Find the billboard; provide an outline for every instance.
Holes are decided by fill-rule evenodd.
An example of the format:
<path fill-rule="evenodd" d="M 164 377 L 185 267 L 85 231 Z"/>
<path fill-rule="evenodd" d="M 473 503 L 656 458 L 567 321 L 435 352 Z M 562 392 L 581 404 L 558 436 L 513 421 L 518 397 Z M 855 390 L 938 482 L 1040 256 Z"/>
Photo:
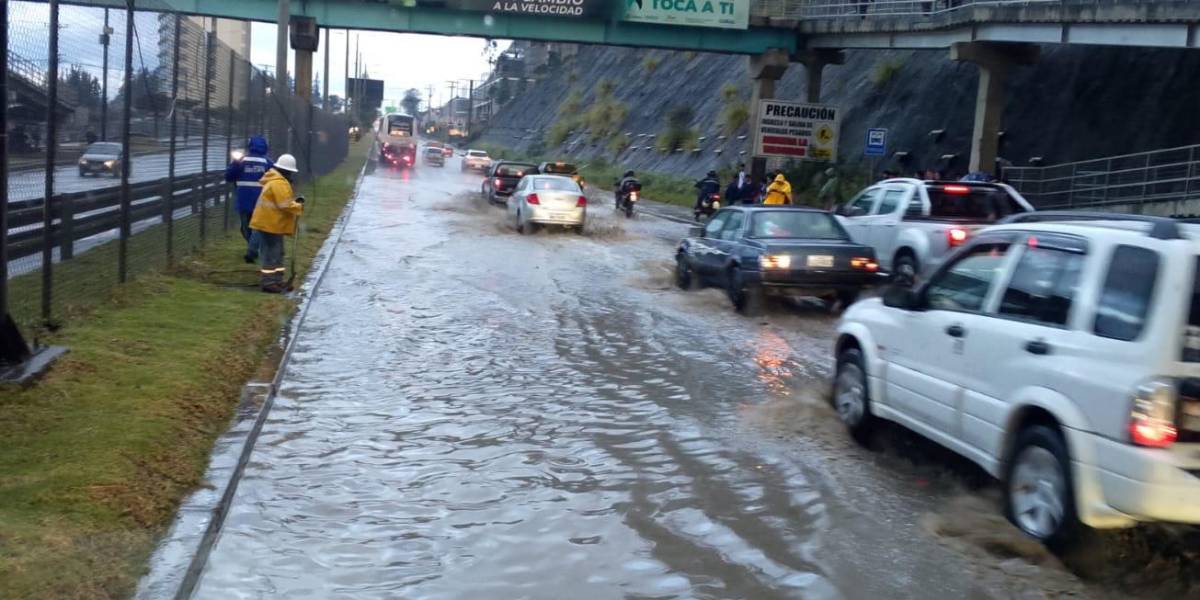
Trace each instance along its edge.
<path fill-rule="evenodd" d="M 604 18 L 609 16 L 611 3 L 607 0 L 447 0 L 445 5 L 449 8 L 468 11 L 518 14 L 538 16 L 581 18 Z"/>
<path fill-rule="evenodd" d="M 754 155 L 809 160 L 830 161 L 836 159 L 840 120 L 840 109 L 833 106 L 796 103 L 774 100 L 761 100 L 754 129 Z"/>
<path fill-rule="evenodd" d="M 624 0 L 626 8 L 623 20 L 668 25 L 739 29 L 747 29 L 749 20 L 750 0 Z"/>
<path fill-rule="evenodd" d="M 354 98 L 359 98 L 362 106 L 379 109 L 382 104 L 384 91 L 384 81 L 375 79 L 351 78 L 347 78 L 347 89 L 350 90 Z"/>

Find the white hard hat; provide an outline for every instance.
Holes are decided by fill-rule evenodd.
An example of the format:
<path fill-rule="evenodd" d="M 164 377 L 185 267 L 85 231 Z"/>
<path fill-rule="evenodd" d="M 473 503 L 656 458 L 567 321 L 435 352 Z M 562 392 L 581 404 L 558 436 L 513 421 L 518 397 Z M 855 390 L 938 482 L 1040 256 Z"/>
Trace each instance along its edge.
<path fill-rule="evenodd" d="M 298 172 L 298 169 L 295 157 L 290 154 L 282 154 L 276 161 L 274 165 L 276 168 L 292 172 Z"/>

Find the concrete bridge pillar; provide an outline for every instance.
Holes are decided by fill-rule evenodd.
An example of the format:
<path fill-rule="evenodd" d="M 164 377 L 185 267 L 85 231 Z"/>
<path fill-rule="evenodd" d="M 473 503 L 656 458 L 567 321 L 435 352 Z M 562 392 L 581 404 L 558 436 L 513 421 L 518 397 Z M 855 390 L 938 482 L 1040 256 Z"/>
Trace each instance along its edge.
<path fill-rule="evenodd" d="M 781 49 L 772 49 L 760 55 L 749 56 L 749 71 L 754 81 L 752 91 L 750 124 L 756 124 L 759 120 L 759 108 L 760 100 L 775 98 L 775 84 L 784 75 L 790 63 L 790 59 L 787 52 Z M 750 174 L 753 182 L 759 182 L 766 174 L 766 157 L 752 156 Z"/>
<path fill-rule="evenodd" d="M 806 102 L 811 103 L 819 103 L 822 87 L 823 68 L 827 65 L 844 65 L 845 56 L 843 51 L 834 49 L 810 49 L 793 56 L 793 60 L 804 65 L 807 77 Z"/>
<path fill-rule="evenodd" d="M 1039 47 L 1033 44 L 988 42 L 961 42 L 951 45 L 950 59 L 975 63 L 981 69 L 977 93 L 970 159 L 968 170 L 986 172 L 995 174 L 999 140 L 1006 94 L 1005 85 L 1013 67 L 1033 64 L 1039 56 Z"/>

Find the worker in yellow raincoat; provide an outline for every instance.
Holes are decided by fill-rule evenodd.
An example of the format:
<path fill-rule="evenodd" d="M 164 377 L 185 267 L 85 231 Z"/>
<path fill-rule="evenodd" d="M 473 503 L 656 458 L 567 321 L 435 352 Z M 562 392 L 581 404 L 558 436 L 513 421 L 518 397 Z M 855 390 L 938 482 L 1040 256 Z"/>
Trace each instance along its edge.
<path fill-rule="evenodd" d="M 789 182 L 787 181 L 782 172 L 779 172 L 775 177 L 773 181 L 768 187 L 763 202 L 764 205 L 789 205 L 793 203 L 792 190 Z"/>
<path fill-rule="evenodd" d="M 262 191 L 250 221 L 250 228 L 258 232 L 260 237 L 259 253 L 261 260 L 261 288 L 264 292 L 279 293 L 287 291 L 284 277 L 286 270 L 284 263 L 284 236 L 295 235 L 298 220 L 303 211 L 304 198 L 295 196 L 291 183 L 298 170 L 295 158 L 290 154 L 283 154 L 261 179 Z"/>

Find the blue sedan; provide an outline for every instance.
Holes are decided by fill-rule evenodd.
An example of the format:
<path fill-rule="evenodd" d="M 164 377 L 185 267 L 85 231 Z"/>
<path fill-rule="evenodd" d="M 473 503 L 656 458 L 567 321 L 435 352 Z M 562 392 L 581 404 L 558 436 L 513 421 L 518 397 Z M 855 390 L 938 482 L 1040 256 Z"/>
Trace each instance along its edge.
<path fill-rule="evenodd" d="M 694 228 L 691 236 L 680 241 L 676 255 L 676 284 L 683 289 L 705 286 L 724 287 L 737 312 L 745 314 L 757 313 L 767 293 L 815 296 L 826 300 L 832 308 L 836 303 L 844 308 L 854 302 L 863 288 L 878 282 L 881 276 L 872 247 L 853 242 L 842 226 L 828 212 L 800 207 L 760 206 L 723 207 L 705 226 Z"/>

